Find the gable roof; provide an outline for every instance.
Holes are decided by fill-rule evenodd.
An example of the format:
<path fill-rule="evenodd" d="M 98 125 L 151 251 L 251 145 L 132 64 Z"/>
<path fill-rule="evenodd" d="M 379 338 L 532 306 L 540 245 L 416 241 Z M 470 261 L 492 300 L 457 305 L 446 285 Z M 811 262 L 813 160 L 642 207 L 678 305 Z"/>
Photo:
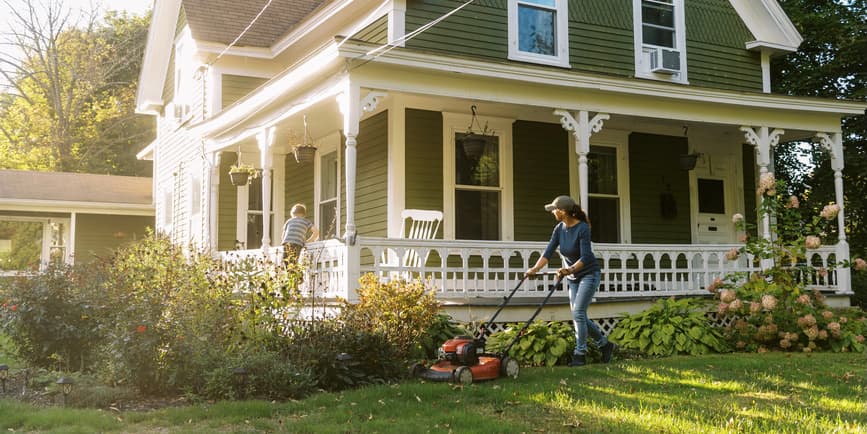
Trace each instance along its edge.
<path fill-rule="evenodd" d="M 183 7 L 194 40 L 214 42 L 227 45 L 234 41 L 256 17 L 269 0 L 183 0 Z M 322 4 L 325 0 L 271 0 L 271 3 L 234 46 L 241 47 L 270 47 L 291 29 Z"/>
<path fill-rule="evenodd" d="M 746 49 L 756 49 L 767 50 L 773 53 L 783 53 L 796 51 L 803 40 L 799 32 L 776 0 L 729 0 L 747 27 L 757 40 L 746 43 Z"/>
<path fill-rule="evenodd" d="M 153 212 L 152 178 L 59 172 L 44 172 L 9 170 L 0 170 L 0 208 L 8 208 L 14 205 L 15 210 L 23 210 L 27 206 L 33 206 L 42 210 L 49 208 L 62 209 L 104 207 L 130 210 L 137 209 L 145 211 L 149 209 L 152 216 Z"/>

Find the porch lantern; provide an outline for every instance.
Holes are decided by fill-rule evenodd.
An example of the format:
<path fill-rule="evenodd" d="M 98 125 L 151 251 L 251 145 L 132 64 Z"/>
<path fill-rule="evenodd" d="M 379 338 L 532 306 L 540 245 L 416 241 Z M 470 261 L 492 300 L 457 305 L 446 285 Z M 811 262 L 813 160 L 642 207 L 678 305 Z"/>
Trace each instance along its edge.
<path fill-rule="evenodd" d="M 1 366 L 0 364 L 0 383 L 2 383 L 2 392 L 5 393 L 6 391 L 6 384 L 8 376 L 8 367 L 6 364 L 2 364 Z"/>
<path fill-rule="evenodd" d="M 469 159 L 478 160 L 484 153 L 484 151 L 489 139 L 493 136 L 493 132 L 489 136 L 487 122 L 483 129 L 477 120 L 476 113 L 477 108 L 474 104 L 471 108 L 472 114 L 471 122 L 464 137 L 460 139 L 465 154 Z M 476 133 L 472 130 L 474 125 L 480 129 L 482 133 Z"/>
<path fill-rule="evenodd" d="M 74 385 L 74 380 L 68 377 L 62 376 L 57 380 L 56 384 L 60 385 L 63 396 L 63 401 L 65 407 L 67 404 L 68 395 L 70 394 Z"/>
<path fill-rule="evenodd" d="M 681 169 L 686 171 L 693 170 L 696 165 L 698 157 L 702 155 L 701 153 L 693 152 L 686 154 L 681 154 L 679 157 L 679 164 Z M 687 142 L 687 146 L 689 147 L 688 126 L 684 124 L 683 129 L 683 135 Z"/>
<path fill-rule="evenodd" d="M 679 157 L 679 164 L 681 169 L 687 171 L 695 169 L 698 157 L 702 154 L 698 153 L 691 153 L 689 154 L 681 154 Z"/>
<path fill-rule="evenodd" d="M 294 146 L 294 153 L 296 162 L 300 164 L 312 162 L 314 158 L 316 150 L 316 146 L 312 144 L 312 140 L 309 135 L 307 119 L 305 114 L 304 119 L 304 134 L 302 143 Z M 290 141 L 294 141 L 290 135 Z"/>

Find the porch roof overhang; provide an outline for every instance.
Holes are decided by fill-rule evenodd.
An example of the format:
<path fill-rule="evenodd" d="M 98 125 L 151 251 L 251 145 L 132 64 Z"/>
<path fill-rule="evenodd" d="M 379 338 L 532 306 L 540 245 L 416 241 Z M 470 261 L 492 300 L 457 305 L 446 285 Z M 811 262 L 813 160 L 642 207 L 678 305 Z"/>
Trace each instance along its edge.
<path fill-rule="evenodd" d="M 341 93 L 347 80 L 364 88 L 462 100 L 484 101 L 517 106 L 534 106 L 547 111 L 553 108 L 596 111 L 631 117 L 736 125 L 761 125 L 786 129 L 788 139 L 810 138 L 817 132 L 839 132 L 841 117 L 860 115 L 867 111 L 867 102 L 776 95 L 764 93 L 723 90 L 660 82 L 645 79 L 623 78 L 581 73 L 549 67 L 489 61 L 395 48 L 371 58 L 370 53 L 377 45 L 354 40 L 329 43 L 312 56 L 288 69 L 252 93 L 212 118 L 191 127 L 205 139 L 208 151 L 216 151 L 249 138 L 265 128 L 282 123 Z M 329 105 L 329 112 L 336 111 L 336 102 Z"/>
<path fill-rule="evenodd" d="M 309 109 L 316 104 L 340 93 L 342 89 L 346 74 L 342 72 L 344 61 L 339 55 L 336 42 L 332 42 L 323 47 L 311 56 L 287 69 L 251 93 L 211 118 L 190 127 L 192 133 L 201 135 L 206 144 L 206 151 L 212 152 L 253 137 L 261 131 Z"/>
<path fill-rule="evenodd" d="M 731 91 L 660 82 L 646 79 L 623 78 L 581 73 L 550 67 L 501 62 L 481 61 L 476 59 L 395 48 L 372 59 L 368 54 L 375 45 L 358 41 L 348 41 L 340 46 L 341 55 L 363 64 L 352 70 L 352 80 L 362 86 L 375 89 L 532 106 L 604 112 L 619 115 L 738 125 L 764 125 L 807 132 L 811 135 L 818 131 L 836 132 L 840 130 L 840 117 L 862 115 L 867 107 L 867 102 L 775 95 L 759 92 Z"/>

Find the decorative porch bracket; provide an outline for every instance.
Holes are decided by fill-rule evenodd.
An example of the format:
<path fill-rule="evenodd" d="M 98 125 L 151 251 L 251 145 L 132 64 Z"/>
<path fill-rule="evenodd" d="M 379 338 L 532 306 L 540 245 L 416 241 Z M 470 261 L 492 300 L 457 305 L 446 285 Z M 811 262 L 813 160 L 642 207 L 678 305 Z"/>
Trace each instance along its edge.
<path fill-rule="evenodd" d="M 740 130 L 744 132 L 747 143 L 752 145 L 756 148 L 757 163 L 759 167 L 760 177 L 768 172 L 768 167 L 771 163 L 770 158 L 771 149 L 777 145 L 781 136 L 786 132 L 781 129 L 775 129 L 770 131 L 768 127 L 763 126 L 759 127 L 741 126 Z M 764 216 L 762 224 L 762 237 L 769 240 L 771 239 L 769 216 Z M 763 195 L 761 201 L 765 200 Z"/>
<path fill-rule="evenodd" d="M 589 112 L 585 110 L 578 111 L 578 120 L 568 110 L 562 109 L 557 109 L 552 113 L 556 116 L 560 116 L 560 123 L 565 130 L 572 132 L 575 139 L 575 150 L 579 157 L 578 160 L 579 164 L 578 168 L 579 184 L 579 199 L 581 207 L 587 212 L 589 212 L 588 171 L 587 156 L 590 146 L 590 138 L 593 133 L 599 132 L 602 128 L 604 121 L 610 119 L 610 115 L 605 113 L 598 113 L 591 119 L 589 119 Z"/>
<path fill-rule="evenodd" d="M 834 172 L 835 194 L 836 204 L 841 208 L 837 215 L 838 231 L 838 242 L 836 248 L 836 257 L 837 261 L 850 260 L 850 253 L 845 230 L 844 209 L 843 179 L 842 170 L 844 169 L 843 146 L 841 133 L 816 133 L 816 137 L 819 143 L 831 155 L 831 167 Z M 838 286 L 848 293 L 852 293 L 851 289 L 850 272 L 849 268 L 845 267 L 837 270 L 838 282 Z"/>
<path fill-rule="evenodd" d="M 267 254 L 271 243 L 270 234 L 270 218 L 268 218 L 271 208 L 271 181 L 273 165 L 273 158 L 271 153 L 271 149 L 274 143 L 276 134 L 276 127 L 273 126 L 262 129 L 256 136 L 260 153 L 262 172 L 261 180 L 262 184 L 263 235 L 261 249 Z"/>
<path fill-rule="evenodd" d="M 367 113 L 371 113 L 375 111 L 380 101 L 387 96 L 387 93 L 378 91 L 370 91 L 361 101 L 360 103 L 362 111 Z"/>

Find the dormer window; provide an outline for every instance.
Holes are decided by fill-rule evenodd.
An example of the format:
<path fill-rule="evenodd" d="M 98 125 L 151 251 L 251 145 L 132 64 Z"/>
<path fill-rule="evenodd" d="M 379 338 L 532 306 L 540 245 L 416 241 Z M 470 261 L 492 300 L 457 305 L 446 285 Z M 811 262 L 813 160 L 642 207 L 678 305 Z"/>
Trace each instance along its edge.
<path fill-rule="evenodd" d="M 509 0 L 508 7 L 509 29 L 509 59 L 556 66 L 569 67 L 568 22 L 567 0 Z"/>
<path fill-rule="evenodd" d="M 685 83 L 686 79 L 686 68 L 683 0 L 634 0 L 635 33 L 636 57 L 635 62 L 636 76 Z"/>

